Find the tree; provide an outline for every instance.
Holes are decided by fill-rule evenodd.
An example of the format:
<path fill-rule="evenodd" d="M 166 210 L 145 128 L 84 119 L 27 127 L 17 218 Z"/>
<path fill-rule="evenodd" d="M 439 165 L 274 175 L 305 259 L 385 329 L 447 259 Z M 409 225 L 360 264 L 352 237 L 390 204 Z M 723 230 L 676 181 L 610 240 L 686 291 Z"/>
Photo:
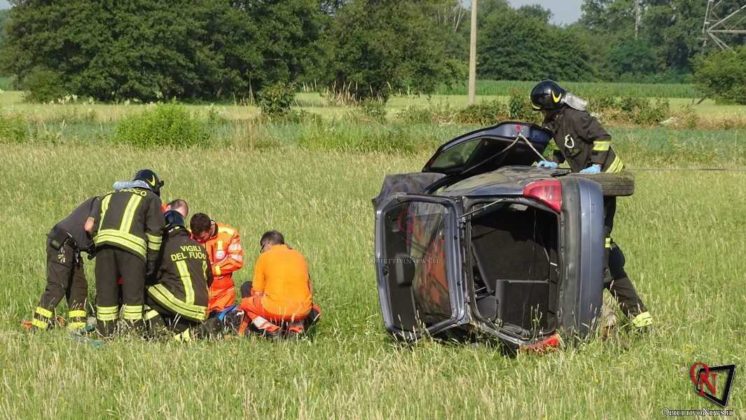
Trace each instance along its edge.
<path fill-rule="evenodd" d="M 478 53 L 479 60 L 478 69 L 481 78 L 516 80 L 537 80 L 548 78 L 567 80 L 592 80 L 595 76 L 588 50 L 574 31 L 557 27 L 548 23 L 550 15 L 549 11 L 541 12 L 534 7 L 515 10 L 506 7 L 491 7 L 488 13 L 481 17 Z"/>
<path fill-rule="evenodd" d="M 16 0 L 10 14 L 6 42 L 2 50 L 2 67 L 28 86 L 28 75 L 42 74 L 62 85 L 44 92 L 63 91 L 105 100 L 137 99 L 147 101 L 170 98 L 201 99 L 246 98 L 268 84 L 278 81 L 294 81 L 315 66 L 320 52 L 313 46 L 320 34 L 324 16 L 318 2 L 313 0 L 289 0 L 281 2 L 216 0 L 208 2 L 194 2 L 186 0 L 135 0 L 124 2 L 92 2 L 84 0 L 48 1 Z"/>
<path fill-rule="evenodd" d="M 420 93 L 431 93 L 440 84 L 455 79 L 458 67 L 453 60 L 444 59 L 447 33 L 442 30 L 436 19 L 438 2 L 422 0 L 352 0 L 339 9 L 326 37 L 329 59 L 324 79 L 328 86 L 337 93 L 348 95 L 354 100 L 374 99 L 385 100 L 395 91 L 407 89 Z"/>
<path fill-rule="evenodd" d="M 742 46 L 732 51 L 717 51 L 705 56 L 699 57 L 695 62 L 694 82 L 697 86 L 707 97 L 711 97 L 728 102 L 734 102 L 740 104 L 746 104 L 746 60 L 746 46 Z"/>

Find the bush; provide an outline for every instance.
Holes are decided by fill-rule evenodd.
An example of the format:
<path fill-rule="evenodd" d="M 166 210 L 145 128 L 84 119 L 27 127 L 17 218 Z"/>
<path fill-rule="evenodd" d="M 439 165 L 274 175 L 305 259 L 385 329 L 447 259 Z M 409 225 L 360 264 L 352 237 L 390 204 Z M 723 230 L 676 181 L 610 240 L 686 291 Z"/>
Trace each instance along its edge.
<path fill-rule="evenodd" d="M 702 91 L 706 96 L 722 101 L 740 104 L 746 104 L 746 57 L 746 46 L 742 46 L 733 51 L 719 51 L 698 59 L 695 64 L 694 81 L 698 89 Z"/>
<path fill-rule="evenodd" d="M 115 141 L 134 145 L 139 147 L 160 146 L 185 147 L 203 144 L 209 139 L 208 124 L 196 118 L 183 106 L 175 103 L 169 104 L 157 104 L 154 109 L 140 114 L 127 117 L 120 121 L 116 129 Z"/>
<path fill-rule="evenodd" d="M 383 124 L 386 120 L 386 110 L 384 101 L 370 98 L 365 100 L 360 103 L 360 110 L 362 114 L 370 119 Z"/>
<path fill-rule="evenodd" d="M 314 150 L 330 150 L 350 152 L 374 152 L 397 153 L 411 153 L 416 151 L 416 139 L 400 127 L 376 125 L 352 125 L 340 122 L 333 122 L 316 125 L 303 132 L 299 139 L 299 145 L 304 148 Z"/>
<path fill-rule="evenodd" d="M 12 116 L 0 115 L 0 142 L 13 143 L 23 143 L 27 141 L 29 136 L 28 127 L 25 121 L 19 115 Z"/>
<path fill-rule="evenodd" d="M 668 100 L 659 98 L 652 102 L 648 98 L 626 97 L 621 99 L 619 103 L 620 115 L 624 120 L 633 122 L 642 125 L 653 125 L 661 122 L 670 116 L 670 106 Z"/>
<path fill-rule="evenodd" d="M 508 104 L 508 116 L 510 119 L 530 122 L 537 122 L 539 119 L 540 113 L 534 110 L 530 102 L 530 98 L 523 91 L 517 90 L 512 90 L 511 93 Z"/>
<path fill-rule="evenodd" d="M 412 124 L 441 124 L 452 123 L 457 118 L 457 114 L 453 111 L 448 103 L 429 103 L 428 107 L 419 107 L 411 105 L 397 113 L 396 118 L 402 122 Z"/>
<path fill-rule="evenodd" d="M 455 117 L 458 123 L 467 124 L 490 125 L 505 120 L 508 116 L 508 111 L 502 103 L 494 99 L 493 101 L 485 102 L 478 104 L 470 105 L 458 112 Z"/>
<path fill-rule="evenodd" d="M 295 95 L 295 86 L 280 82 L 264 88 L 258 95 L 258 100 L 262 114 L 272 117 L 282 116 L 288 114 L 291 108 Z"/>
<path fill-rule="evenodd" d="M 31 102 L 49 102 L 64 97 L 67 93 L 63 85 L 61 77 L 57 72 L 50 70 L 41 68 L 37 68 L 29 73 L 25 79 L 23 87 L 27 92 L 24 97 L 25 100 Z"/>

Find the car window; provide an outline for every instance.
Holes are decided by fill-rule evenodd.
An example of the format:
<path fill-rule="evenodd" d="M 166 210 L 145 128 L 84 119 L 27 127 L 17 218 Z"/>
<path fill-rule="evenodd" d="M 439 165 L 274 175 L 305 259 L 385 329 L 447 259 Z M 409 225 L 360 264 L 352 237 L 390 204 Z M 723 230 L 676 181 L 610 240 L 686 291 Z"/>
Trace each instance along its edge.
<path fill-rule="evenodd" d="M 406 202 L 390 210 L 386 219 L 386 239 L 387 259 L 406 260 L 407 269 L 392 271 L 393 275 L 407 275 L 408 279 L 396 279 L 400 283 L 411 283 L 416 312 L 420 322 L 429 326 L 450 318 L 452 313 L 447 273 L 446 230 L 447 208 L 439 203 Z"/>
<path fill-rule="evenodd" d="M 435 171 L 446 171 L 451 168 L 455 168 L 463 165 L 468 161 L 479 144 L 481 140 L 480 138 L 476 138 L 458 144 L 441 153 L 430 166 L 430 170 Z"/>

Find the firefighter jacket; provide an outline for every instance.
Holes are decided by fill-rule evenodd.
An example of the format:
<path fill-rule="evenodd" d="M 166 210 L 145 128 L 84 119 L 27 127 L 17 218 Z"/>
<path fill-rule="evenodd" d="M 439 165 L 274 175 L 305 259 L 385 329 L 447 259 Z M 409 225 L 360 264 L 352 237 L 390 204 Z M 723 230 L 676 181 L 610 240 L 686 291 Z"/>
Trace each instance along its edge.
<path fill-rule="evenodd" d="M 149 262 L 154 262 L 157 258 L 162 242 L 162 232 L 165 222 L 161 209 L 161 199 L 150 190 L 139 188 L 129 188 L 108 193 L 102 197 L 100 213 L 94 239 L 96 247 L 108 245 L 122 249 L 136 255 Z"/>
<path fill-rule="evenodd" d="M 191 238 L 187 230 L 180 226 L 169 231 L 165 236 L 161 262 L 157 271 L 156 284 L 147 289 L 147 294 L 163 307 L 190 320 L 197 321 L 204 321 L 207 315 L 208 295 L 208 288 L 212 281 L 211 269 L 206 252 L 203 246 Z"/>
<path fill-rule="evenodd" d="M 204 244 L 210 262 L 212 267 L 212 272 L 214 279 L 210 290 L 220 290 L 235 287 L 232 278 L 232 273 L 242 268 L 244 255 L 238 231 L 230 226 L 216 222 L 216 234 L 207 240 Z"/>
<path fill-rule="evenodd" d="M 611 147 L 611 136 L 601 125 L 596 118 L 592 116 L 586 111 L 580 111 L 567 106 L 565 106 L 548 115 L 544 122 L 544 126 L 553 132 L 555 141 L 561 152 L 558 161 L 566 160 L 573 172 L 578 172 L 594 164 L 600 165 L 602 172 L 616 173 L 622 171 L 624 167 L 623 163 Z"/>

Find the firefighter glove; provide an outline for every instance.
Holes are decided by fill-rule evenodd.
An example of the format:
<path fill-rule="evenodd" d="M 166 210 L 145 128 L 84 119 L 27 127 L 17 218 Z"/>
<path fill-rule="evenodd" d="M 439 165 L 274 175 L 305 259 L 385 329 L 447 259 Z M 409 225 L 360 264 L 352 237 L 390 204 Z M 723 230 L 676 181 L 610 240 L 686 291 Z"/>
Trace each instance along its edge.
<path fill-rule="evenodd" d="M 585 174 L 597 174 L 601 172 L 601 166 L 598 164 L 593 164 L 591 166 L 580 171 L 580 173 Z"/>
<path fill-rule="evenodd" d="M 541 160 L 543 161 L 538 162 L 537 167 L 540 168 L 553 169 L 557 169 L 558 167 L 558 163 L 546 160 Z"/>

